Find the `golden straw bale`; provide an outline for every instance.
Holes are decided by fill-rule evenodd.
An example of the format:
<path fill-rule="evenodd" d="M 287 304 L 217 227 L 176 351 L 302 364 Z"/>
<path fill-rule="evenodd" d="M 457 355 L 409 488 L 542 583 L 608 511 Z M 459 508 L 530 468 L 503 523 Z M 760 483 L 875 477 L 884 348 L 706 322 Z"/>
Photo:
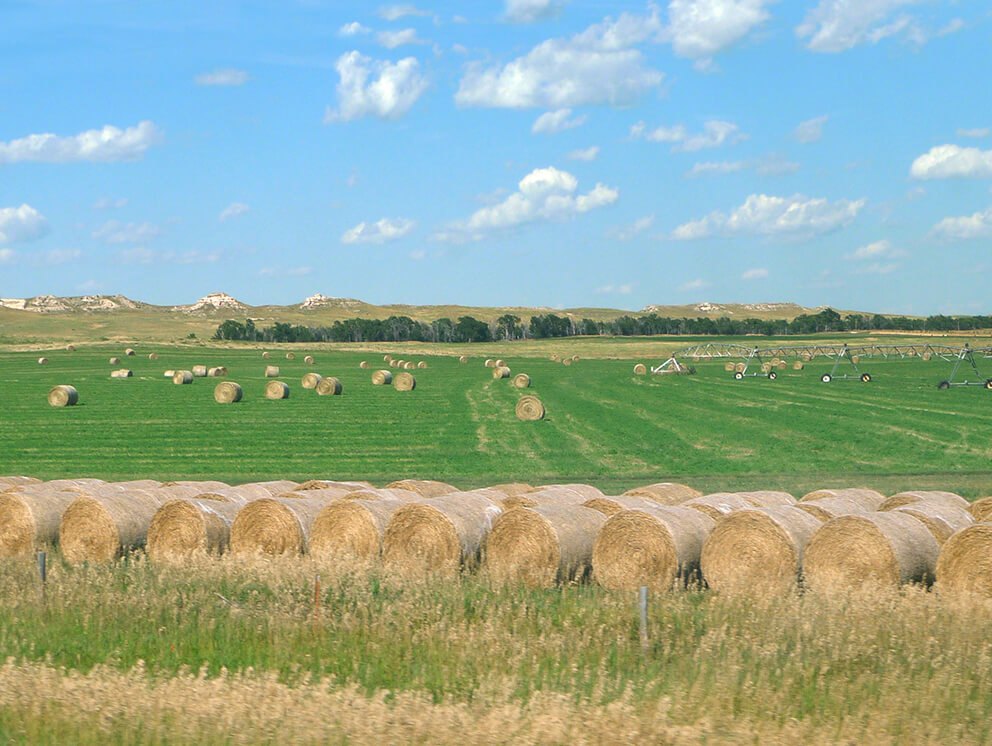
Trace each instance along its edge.
<path fill-rule="evenodd" d="M 294 352 L 287 352 L 284 357 L 288 360 L 294 360 L 296 356 Z"/>
<path fill-rule="evenodd" d="M 309 365 L 313 365 L 315 361 L 314 357 L 309 355 L 307 355 L 304 359 L 304 363 Z"/>
<path fill-rule="evenodd" d="M 531 494 L 541 492 L 546 492 L 550 490 L 569 490 L 581 495 L 587 500 L 603 497 L 604 493 L 599 489 L 591 485 L 580 483 L 558 483 L 537 486 L 531 490 Z"/>
<path fill-rule="evenodd" d="M 761 371 L 765 373 L 771 372 L 772 368 L 772 367 L 771 363 L 765 362 L 761 364 Z"/>
<path fill-rule="evenodd" d="M 40 357 L 37 361 L 39 365 L 44 365 L 48 363 L 48 359 L 45 357 Z"/>
<path fill-rule="evenodd" d="M 252 482 L 234 486 L 228 489 L 241 493 L 248 499 L 257 499 L 255 495 L 262 497 L 267 496 L 259 494 L 260 490 L 268 493 L 268 496 L 275 496 L 293 489 L 297 487 L 297 483 L 287 480 L 272 480 L 274 481 Z"/>
<path fill-rule="evenodd" d="M 133 371 L 130 369 L 119 369 L 111 372 L 110 377 L 115 378 L 129 378 L 133 376 Z"/>
<path fill-rule="evenodd" d="M 0 491 L 13 487 L 17 487 L 31 485 L 42 484 L 42 480 L 33 477 L 9 475 L 11 476 L 0 476 Z"/>
<path fill-rule="evenodd" d="M 225 381 L 218 384 L 214 390 L 214 398 L 217 403 L 226 404 L 242 401 L 243 393 L 242 387 L 237 383 L 232 381 Z"/>
<path fill-rule="evenodd" d="M 271 357 L 271 353 L 267 351 L 263 351 L 262 354 L 262 358 L 265 359 L 270 359 Z"/>
<path fill-rule="evenodd" d="M 968 510 L 971 514 L 976 522 L 992 521 L 992 496 L 983 497 L 973 502 L 968 506 Z"/>
<path fill-rule="evenodd" d="M 174 376 L 175 372 L 175 370 L 166 370 L 163 374 L 165 378 L 169 378 L 170 379 Z"/>
<path fill-rule="evenodd" d="M 316 393 L 321 396 L 338 395 L 342 393 L 343 387 L 341 381 L 335 377 L 327 377 L 319 381 L 316 386 Z"/>
<path fill-rule="evenodd" d="M 83 562 L 108 562 L 120 556 L 128 550 L 143 547 L 146 541 L 148 528 L 155 513 L 168 498 L 168 491 L 160 490 L 132 490 L 121 492 L 79 496 L 65 510 L 59 528 L 59 543 L 64 557 L 71 565 Z"/>
<path fill-rule="evenodd" d="M 405 366 L 407 361 L 400 359 L 390 362 L 391 367 L 395 367 L 403 370 Z"/>
<path fill-rule="evenodd" d="M 49 391 L 46 399 L 51 407 L 62 407 L 74 405 L 78 403 L 78 392 L 73 386 L 64 384 L 52 387 Z"/>
<path fill-rule="evenodd" d="M 607 516 L 613 515 L 624 510 L 630 510 L 655 507 L 660 504 L 646 497 L 626 496 L 602 496 L 585 501 L 582 505 L 585 507 L 596 510 Z"/>
<path fill-rule="evenodd" d="M 361 369 L 365 370 L 370 368 L 370 365 L 368 361 L 361 361 L 359 365 L 360 369 Z"/>
<path fill-rule="evenodd" d="M 806 547 L 803 560 L 803 573 L 806 586 L 817 593 L 835 593 L 879 586 L 896 587 L 902 583 L 929 582 L 933 577 L 940 546 L 925 525 L 913 516 L 895 512 L 875 512 L 842 516 L 828 521 L 815 532 Z"/>
<path fill-rule="evenodd" d="M 501 367 L 508 367 L 503 359 L 496 359 L 494 363 L 494 367 L 498 368 Z"/>
<path fill-rule="evenodd" d="M 285 399 L 289 398 L 290 392 L 289 386 L 285 383 L 280 381 L 270 381 L 266 384 L 264 394 L 266 399 L 275 400 Z"/>
<path fill-rule="evenodd" d="M 921 359 L 925 361 L 930 361 L 932 358 L 932 353 L 928 352 L 924 352 L 921 356 Z"/>
<path fill-rule="evenodd" d="M 164 488 L 168 488 L 187 487 L 202 491 L 230 489 L 230 485 L 220 481 L 214 480 L 172 480 L 160 482 L 158 486 Z"/>
<path fill-rule="evenodd" d="M 231 524 L 244 503 L 201 498 L 176 499 L 167 501 L 155 512 L 148 529 L 146 551 L 151 562 L 165 564 L 181 564 L 191 559 L 222 554 L 229 548 Z"/>
<path fill-rule="evenodd" d="M 592 558 L 593 578 L 606 589 L 629 591 L 645 586 L 654 591 L 668 591 L 679 581 L 691 581 L 698 570 L 701 551 L 706 538 L 715 525 L 715 521 L 700 511 L 680 506 L 660 506 L 620 512 L 610 517 L 599 532 L 594 545 Z"/>
<path fill-rule="evenodd" d="M 404 369 L 407 370 L 415 370 L 417 369 L 417 365 L 413 361 L 409 361 L 404 364 Z"/>
<path fill-rule="evenodd" d="M 597 510 L 576 506 L 545 505 L 531 508 L 521 507 L 506 511 L 496 519 L 485 543 L 485 564 L 490 576 L 498 583 L 520 583 L 529 587 L 549 588 L 559 582 L 564 583 L 581 580 L 587 575 L 591 567 L 592 553 L 596 537 L 607 520 L 606 515 Z"/>
<path fill-rule="evenodd" d="M 223 377 L 228 375 L 228 369 L 224 366 L 216 366 L 208 369 L 207 374 L 208 377 Z"/>
<path fill-rule="evenodd" d="M 398 509 L 409 502 L 392 499 L 347 499 L 330 503 L 321 510 L 314 521 L 310 536 L 310 553 L 317 561 L 326 561 L 344 557 L 363 560 L 375 559 L 380 555 L 383 536 L 390 520 Z"/>
<path fill-rule="evenodd" d="M 565 487 L 549 487 L 545 488 L 538 488 L 529 492 L 510 495 L 499 501 L 506 510 L 516 507 L 535 507 L 539 505 L 581 505 L 590 499 L 594 499 L 598 495 L 591 495 Z"/>
<path fill-rule="evenodd" d="M 701 512 L 716 520 L 734 511 L 755 506 L 752 503 L 735 493 L 714 493 L 684 500 L 681 505 Z"/>
<path fill-rule="evenodd" d="M 517 418 L 523 421 L 535 421 L 543 419 L 546 413 L 543 403 L 535 396 L 531 395 L 527 395 L 522 397 L 516 404 L 515 411 Z"/>
<path fill-rule="evenodd" d="M 313 372 L 309 372 L 303 376 L 301 384 L 303 389 L 316 389 L 318 383 L 322 380 L 322 376 L 320 374 Z"/>
<path fill-rule="evenodd" d="M 818 501 L 828 498 L 842 498 L 854 501 L 861 505 L 864 511 L 870 512 L 879 510 L 886 498 L 882 493 L 866 488 L 844 488 L 840 489 L 818 489 L 805 494 L 799 502 Z"/>
<path fill-rule="evenodd" d="M 527 374 L 523 373 L 518 373 L 512 380 L 512 385 L 517 388 L 528 388 L 531 383 L 531 379 Z"/>
<path fill-rule="evenodd" d="M 425 498 L 433 498 L 448 494 L 459 492 L 457 488 L 450 484 L 444 482 L 432 480 L 405 479 L 394 481 L 384 486 L 388 489 L 399 489 L 408 490 L 416 493 Z"/>
<path fill-rule="evenodd" d="M 173 373 L 172 379 L 173 383 L 177 385 L 192 384 L 194 377 L 192 371 L 186 370 L 178 370 Z"/>
<path fill-rule="evenodd" d="M 628 496 L 644 497 L 661 504 L 670 505 L 679 504 L 691 498 L 704 496 L 702 492 L 683 484 L 666 482 L 660 482 L 646 485 L 638 486 L 626 491 L 623 495 Z"/>
<path fill-rule="evenodd" d="M 35 493 L 47 491 L 75 491 L 81 495 L 89 490 L 100 487 L 106 484 L 104 480 L 93 478 L 77 478 L 75 479 L 59 479 L 26 484 L 22 483 L 14 486 L 10 489 L 25 493 Z"/>
<path fill-rule="evenodd" d="M 206 365 L 196 365 L 192 366 L 193 377 L 206 377 L 207 375 L 208 369 Z"/>
<path fill-rule="evenodd" d="M 265 367 L 264 377 L 270 378 L 274 378 L 280 376 L 280 370 L 278 366 L 270 366 Z"/>
<path fill-rule="evenodd" d="M 506 497 L 523 494 L 534 490 L 533 486 L 527 483 L 512 482 L 514 483 L 503 483 L 487 487 L 489 490 L 503 494 Z"/>
<path fill-rule="evenodd" d="M 422 502 L 407 503 L 397 510 L 389 522 L 383 538 L 382 555 L 385 566 L 392 571 L 412 576 L 433 575 L 448 577 L 456 575 L 461 567 L 472 567 L 478 562 L 480 550 L 494 520 L 503 511 L 497 503 L 480 495 L 453 493 Z"/>
<path fill-rule="evenodd" d="M 549 360 L 553 362 L 560 362 L 560 356 L 556 353 L 551 353 L 549 356 Z"/>
<path fill-rule="evenodd" d="M 109 360 L 109 364 L 112 365 L 120 365 L 120 358 L 116 357 L 111 357 Z"/>
<path fill-rule="evenodd" d="M 64 349 L 68 352 L 74 352 L 76 348 L 73 344 L 67 344 Z"/>
<path fill-rule="evenodd" d="M 884 501 L 877 509 L 882 512 L 894 510 L 896 508 L 922 501 L 960 507 L 968 509 L 968 501 L 955 493 L 939 491 L 904 491 L 891 496 Z"/>
<path fill-rule="evenodd" d="M 778 505 L 795 505 L 797 501 L 791 494 L 785 492 L 779 491 L 759 490 L 761 491 L 747 491 L 735 493 L 739 496 L 755 507 L 770 507 Z"/>
<path fill-rule="evenodd" d="M 0 558 L 6 558 L 30 555 L 37 549 L 53 544 L 57 538 L 62 516 L 70 504 L 80 496 L 79 492 L 54 489 L 46 489 L 37 491 L 9 491 L 0 493 Z"/>
<path fill-rule="evenodd" d="M 495 367 L 496 360 L 492 359 L 486 359 L 484 363 L 485 367 L 491 368 Z"/>
<path fill-rule="evenodd" d="M 571 358 L 565 358 L 562 360 L 562 364 L 566 366 L 571 366 L 573 362 Z"/>
<path fill-rule="evenodd" d="M 367 488 L 353 491 L 348 493 L 341 498 L 345 500 L 393 500 L 404 502 L 420 501 L 424 499 L 421 495 L 411 490 L 392 488 L 375 488 L 369 487 Z"/>
<path fill-rule="evenodd" d="M 463 355 L 459 357 L 459 363 L 468 363 L 469 359 L 467 356 Z"/>
<path fill-rule="evenodd" d="M 850 497 L 825 497 L 817 500 L 804 500 L 797 504 L 797 507 L 803 510 L 820 521 L 825 522 L 839 516 L 872 512 L 871 508 L 866 508 L 862 502 Z"/>
<path fill-rule="evenodd" d="M 153 352 L 154 353 L 149 353 L 148 358 L 151 361 L 155 361 L 159 358 L 158 354 Z"/>
<path fill-rule="evenodd" d="M 393 358 L 389 355 L 387 354 L 383 356 L 383 361 L 387 363 L 388 363 L 392 362 Z"/>
<path fill-rule="evenodd" d="M 387 370 L 378 370 L 372 373 L 371 380 L 374 385 L 389 385 L 392 381 L 392 373 Z"/>
<path fill-rule="evenodd" d="M 493 367 L 492 375 L 494 379 L 498 379 L 509 378 L 511 371 L 508 367 L 503 366 Z"/>
<path fill-rule="evenodd" d="M 280 497 L 264 498 L 247 503 L 237 514 L 232 523 L 230 533 L 230 551 L 235 554 L 298 555 L 307 551 L 309 533 L 313 523 L 320 511 L 332 500 L 341 499 L 339 491 L 337 497 Z M 300 495 L 312 495 L 324 491 L 311 491 Z"/>
<path fill-rule="evenodd" d="M 396 391 L 411 391 L 415 389 L 416 385 L 416 381 L 413 375 L 406 372 L 399 373 L 394 379 L 393 384 Z"/>
<path fill-rule="evenodd" d="M 724 367 L 725 371 L 729 372 L 733 372 L 735 370 L 735 366 L 733 362 L 727 362 Z M 635 372 L 637 372 L 636 369 L 635 367 Z"/>
<path fill-rule="evenodd" d="M 128 356 L 135 356 L 135 350 L 131 348 L 127 348 L 125 351 L 125 355 Z"/>
<path fill-rule="evenodd" d="M 765 507 L 742 509 L 721 519 L 706 539 L 701 552 L 700 566 L 703 577 L 711 589 L 723 592 L 760 594 L 789 592 L 797 587 L 802 564 L 803 551 L 813 534 L 821 525 L 819 520 L 795 505 L 778 505 Z"/>
<path fill-rule="evenodd" d="M 930 531 L 939 544 L 943 545 L 952 534 L 973 524 L 974 519 L 967 509 L 952 505 L 930 502 L 924 500 L 897 508 L 893 512 L 903 512 L 920 520 Z"/>
<path fill-rule="evenodd" d="M 747 369 L 747 364 L 742 362 L 740 362 L 735 364 L 734 368 L 736 372 L 743 372 Z"/>
<path fill-rule="evenodd" d="M 429 366 L 428 365 L 425 361 L 419 361 L 416 366 L 419 369 L 425 369 Z"/>
<path fill-rule="evenodd" d="M 992 523 L 977 523 L 954 534 L 946 541 L 941 549 L 936 568 L 937 588 L 940 593 L 949 595 L 972 594 L 987 598 L 992 597 Z"/>
<path fill-rule="evenodd" d="M 792 366 L 794 370 L 799 371 L 804 369 L 804 364 L 801 360 L 798 360 L 794 361 L 793 366 Z"/>

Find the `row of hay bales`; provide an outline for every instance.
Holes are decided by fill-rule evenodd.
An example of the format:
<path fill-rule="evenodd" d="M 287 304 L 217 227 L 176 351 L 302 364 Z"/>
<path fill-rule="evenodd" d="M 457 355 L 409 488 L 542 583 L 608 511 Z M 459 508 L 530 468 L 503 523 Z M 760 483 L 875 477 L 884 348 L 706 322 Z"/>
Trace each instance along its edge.
<path fill-rule="evenodd" d="M 427 362 L 422 360 L 417 362 L 393 358 L 390 354 L 383 355 L 383 361 L 391 368 L 396 368 L 405 370 L 426 369 L 428 366 Z M 359 367 L 368 367 L 367 363 Z"/>

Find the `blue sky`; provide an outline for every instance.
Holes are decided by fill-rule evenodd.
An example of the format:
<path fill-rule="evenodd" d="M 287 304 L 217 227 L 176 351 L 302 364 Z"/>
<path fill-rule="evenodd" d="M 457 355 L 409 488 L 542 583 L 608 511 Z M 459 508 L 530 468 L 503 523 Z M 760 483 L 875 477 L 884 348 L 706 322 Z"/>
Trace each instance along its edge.
<path fill-rule="evenodd" d="M 5 0 L 0 15 L 0 297 L 118 293 L 157 304 L 186 303 L 215 290 L 254 304 L 298 302 L 314 292 L 381 303 L 641 307 L 649 304 L 780 301 L 899 313 L 992 313 L 992 108 L 992 13 L 982 0 L 673 0 L 656 3 L 553 0 L 396 4 L 325 2 L 73 2 Z"/>

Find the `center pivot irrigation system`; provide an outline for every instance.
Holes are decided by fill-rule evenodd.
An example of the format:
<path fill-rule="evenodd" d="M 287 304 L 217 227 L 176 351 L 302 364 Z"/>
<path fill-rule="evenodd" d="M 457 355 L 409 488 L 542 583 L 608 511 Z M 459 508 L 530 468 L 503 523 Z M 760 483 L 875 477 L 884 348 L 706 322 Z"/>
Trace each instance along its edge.
<path fill-rule="evenodd" d="M 961 350 L 956 360 L 951 374 L 949 379 L 943 380 L 937 385 L 939 389 L 945 390 L 953 386 L 982 386 L 987 389 L 992 389 L 992 378 L 984 378 L 979 370 L 974 358 L 976 351 L 969 348 L 968 343 Z M 955 380 L 957 374 L 961 366 L 966 360 L 978 379 L 970 382 L 966 377 L 963 381 Z M 990 357 L 986 353 L 985 357 Z"/>

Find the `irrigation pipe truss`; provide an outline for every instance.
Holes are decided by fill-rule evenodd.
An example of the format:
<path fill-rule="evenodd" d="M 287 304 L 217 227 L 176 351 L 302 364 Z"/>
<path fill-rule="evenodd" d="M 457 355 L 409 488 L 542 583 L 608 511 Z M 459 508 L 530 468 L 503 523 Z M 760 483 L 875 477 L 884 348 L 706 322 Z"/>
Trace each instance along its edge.
<path fill-rule="evenodd" d="M 924 344 L 890 345 L 823 345 L 819 344 L 800 346 L 757 347 L 731 343 L 706 343 L 689 346 L 675 353 L 674 357 L 698 360 L 726 358 L 748 358 L 754 356 L 774 356 L 782 358 L 794 357 L 798 359 L 811 360 L 818 357 L 833 358 L 846 355 L 870 358 L 874 357 L 895 358 L 919 357 L 925 359 L 936 357 L 950 361 L 958 358 L 967 350 L 976 355 L 982 355 L 986 358 L 992 357 L 992 347 L 974 348 Z"/>

